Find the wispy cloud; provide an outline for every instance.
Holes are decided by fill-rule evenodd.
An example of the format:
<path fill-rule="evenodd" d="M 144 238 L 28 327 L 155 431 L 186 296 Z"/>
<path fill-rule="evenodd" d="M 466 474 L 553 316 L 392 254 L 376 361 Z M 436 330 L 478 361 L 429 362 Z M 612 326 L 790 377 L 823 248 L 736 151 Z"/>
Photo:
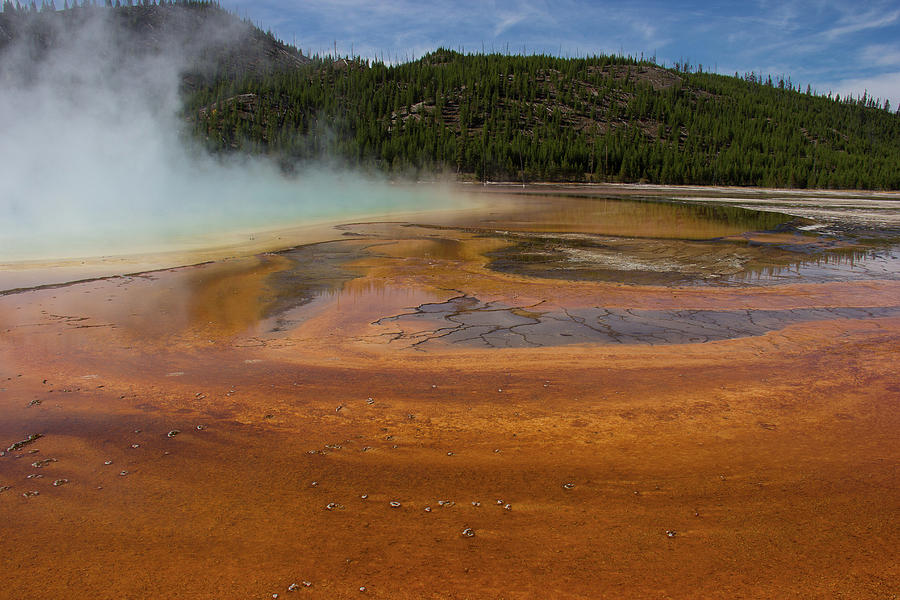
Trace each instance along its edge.
<path fill-rule="evenodd" d="M 873 64 L 879 66 L 900 66 L 900 44 L 874 44 L 864 48 L 860 54 L 860 61 L 863 63 Z"/>
<path fill-rule="evenodd" d="M 824 31 L 822 35 L 826 38 L 832 40 L 838 37 L 873 29 L 877 29 L 886 27 L 895 23 L 900 19 L 900 10 L 896 10 L 886 13 L 879 9 L 874 9 L 860 15 L 854 15 L 847 17 L 843 23 L 837 26 Z"/>

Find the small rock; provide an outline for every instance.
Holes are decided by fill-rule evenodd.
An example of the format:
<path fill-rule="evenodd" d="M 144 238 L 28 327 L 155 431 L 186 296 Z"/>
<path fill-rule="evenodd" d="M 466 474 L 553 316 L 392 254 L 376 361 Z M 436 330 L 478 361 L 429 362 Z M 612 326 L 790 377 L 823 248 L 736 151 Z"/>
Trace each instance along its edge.
<path fill-rule="evenodd" d="M 366 400 L 367 404 L 371 405 L 374 404 L 375 400 L 373 398 L 369 398 Z"/>
<path fill-rule="evenodd" d="M 196 428 L 197 430 L 201 430 L 201 431 L 205 429 L 205 426 L 201 424 L 199 425 L 197 425 Z"/>
<path fill-rule="evenodd" d="M 361 494 L 361 499 L 366 500 L 368 498 L 368 494 L 363 494 L 362 496 Z"/>
<path fill-rule="evenodd" d="M 37 468 L 42 468 L 54 462 L 59 462 L 54 458 L 48 458 L 42 460 L 36 461 L 31 464 L 32 467 Z"/>
<path fill-rule="evenodd" d="M 12 488 L 10 487 L 12 486 L 0 486 L 0 493 L 7 491 Z"/>
<path fill-rule="evenodd" d="M 475 531 L 471 528 L 465 528 L 460 534 L 464 537 L 474 537 L 475 535 Z"/>
<path fill-rule="evenodd" d="M 105 462 L 104 460 L 104 465 L 111 465 L 113 461 L 111 460 L 106 460 Z"/>
<path fill-rule="evenodd" d="M 575 487 L 574 483 L 568 482 L 570 483 L 565 483 L 563 486 L 563 488 L 567 490 L 571 490 Z"/>
<path fill-rule="evenodd" d="M 472 501 L 471 503 L 473 507 L 480 507 L 481 505 L 482 504 L 478 501 Z"/>
<path fill-rule="evenodd" d="M 127 476 L 129 473 L 129 471 L 125 470 L 124 470 L 119 473 L 120 476 Z"/>
<path fill-rule="evenodd" d="M 20 449 L 25 446 L 44 436 L 38 433 L 28 435 L 21 441 L 17 442 L 13 444 L 7 448 L 7 452 L 13 452 Z"/>
<path fill-rule="evenodd" d="M 426 506 L 424 509 L 425 512 L 432 512 L 432 510 L 430 506 Z"/>
<path fill-rule="evenodd" d="M 512 507 L 511 508 L 511 504 L 505 504 L 503 508 L 505 509 L 503 510 L 511 511 Z"/>
<path fill-rule="evenodd" d="M 32 479 L 43 478 L 43 475 L 41 474 L 30 474 L 26 476 L 26 479 Z"/>
<path fill-rule="evenodd" d="M 496 500 L 496 505 L 502 505 L 504 504 L 503 500 L 499 499 Z"/>
<path fill-rule="evenodd" d="M 166 437 L 172 438 L 176 436 L 180 433 L 180 430 L 174 429 L 169 431 L 166 435 L 168 436 Z"/>
<path fill-rule="evenodd" d="M 27 498 L 39 495 L 39 491 L 34 490 L 32 491 L 25 491 L 23 494 L 22 493 L 23 497 Z"/>
<path fill-rule="evenodd" d="M 302 584 L 305 587 L 311 587 L 313 584 L 311 582 L 307 581 L 303 581 Z"/>
<path fill-rule="evenodd" d="M 366 587 L 364 586 L 362 586 L 358 588 L 360 592 L 364 593 L 365 591 L 366 593 Z"/>
<path fill-rule="evenodd" d="M 311 487 L 317 487 L 318 485 L 318 481 L 312 481 L 311 483 Z"/>
<path fill-rule="evenodd" d="M 58 479 L 53 482 L 53 486 L 58 487 L 66 484 L 70 481 L 67 479 Z"/>
<path fill-rule="evenodd" d="M 140 445 L 138 444 L 133 444 L 132 443 L 131 448 L 135 449 L 140 447 Z"/>
<path fill-rule="evenodd" d="M 672 538 L 676 537 L 677 533 L 675 530 L 666 530 L 665 534 L 666 532 L 667 537 Z"/>
<path fill-rule="evenodd" d="M 393 508 L 397 508 L 401 507 L 401 503 L 396 501 L 392 501 L 391 500 L 390 505 Z"/>

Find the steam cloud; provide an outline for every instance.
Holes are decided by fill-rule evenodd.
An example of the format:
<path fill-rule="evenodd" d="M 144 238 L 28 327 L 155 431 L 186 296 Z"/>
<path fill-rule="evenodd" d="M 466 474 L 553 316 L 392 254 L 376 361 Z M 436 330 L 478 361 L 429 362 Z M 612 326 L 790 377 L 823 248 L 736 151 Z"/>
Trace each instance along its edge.
<path fill-rule="evenodd" d="M 414 193 L 321 165 L 304 169 L 290 179 L 266 161 L 245 159 L 224 164 L 186 141 L 181 133 L 179 87 L 188 56 L 196 56 L 199 46 L 235 35 L 227 30 L 196 32 L 190 47 L 166 39 L 167 51 L 150 55 L 124 51 L 102 8 L 76 33 L 57 36 L 61 41 L 39 60 L 25 43 L 7 47 L 0 64 L 0 262 L 7 261 L 135 253 L 183 243 L 196 234 L 266 228 L 331 217 L 422 207 L 431 201 L 422 190 Z"/>

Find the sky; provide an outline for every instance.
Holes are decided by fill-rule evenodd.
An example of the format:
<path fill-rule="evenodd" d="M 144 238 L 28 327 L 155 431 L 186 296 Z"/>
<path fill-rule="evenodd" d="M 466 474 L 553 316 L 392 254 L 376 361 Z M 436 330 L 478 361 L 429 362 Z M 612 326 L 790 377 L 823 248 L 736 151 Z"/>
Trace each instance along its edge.
<path fill-rule="evenodd" d="M 800 0 L 692 1 L 634 0 L 630 2 L 559 0 L 393 0 L 385 3 L 377 0 L 220 0 L 221 5 L 311 54 L 332 54 L 336 43 L 338 53 L 394 62 L 417 58 L 439 46 L 469 52 L 546 53 L 565 56 L 581 56 L 600 53 L 652 57 L 665 66 L 686 61 L 705 70 L 726 74 L 755 72 L 788 79 L 806 89 L 807 83 L 820 94 L 834 93 L 860 95 L 864 92 L 890 101 L 895 110 L 900 103 L 900 3 L 896 0 L 851 1 L 841 0 Z"/>

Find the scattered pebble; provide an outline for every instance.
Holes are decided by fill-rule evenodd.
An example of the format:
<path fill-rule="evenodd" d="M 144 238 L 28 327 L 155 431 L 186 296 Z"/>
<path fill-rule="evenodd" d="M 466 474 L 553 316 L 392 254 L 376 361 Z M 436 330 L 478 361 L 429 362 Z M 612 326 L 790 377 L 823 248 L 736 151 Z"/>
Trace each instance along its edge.
<path fill-rule="evenodd" d="M 374 404 L 375 400 L 373 398 L 369 398 L 366 400 L 367 404 L 371 405 Z"/>
<path fill-rule="evenodd" d="M 432 510 L 430 506 L 426 506 L 424 509 L 425 512 L 432 512 Z"/>
<path fill-rule="evenodd" d="M 396 501 L 392 501 L 391 500 L 390 505 L 393 508 L 397 508 L 401 507 L 401 503 Z"/>
<path fill-rule="evenodd" d="M 48 458 L 42 460 L 36 461 L 31 464 L 32 467 L 37 468 L 42 468 L 54 462 L 59 462 L 54 458 Z"/>
<path fill-rule="evenodd" d="M 499 499 L 497 499 L 496 502 L 497 505 L 502 505 L 504 504 L 503 500 Z"/>
<path fill-rule="evenodd" d="M 362 496 L 361 494 L 361 499 L 366 500 L 368 498 L 368 494 L 363 494 Z"/>
<path fill-rule="evenodd" d="M 361 586 L 360 588 L 359 586 L 359 591 L 364 593 L 365 591 L 366 593 L 366 588 L 365 586 Z"/>
<path fill-rule="evenodd" d="M 454 456 L 455 454 L 455 453 L 451 451 L 452 452 L 447 452 L 447 456 Z"/>
<path fill-rule="evenodd" d="M 34 479 L 41 478 L 44 476 L 41 474 L 30 474 L 26 476 L 26 479 Z"/>
<path fill-rule="evenodd" d="M 570 483 L 566 483 L 563 485 L 564 489 L 569 490 L 574 489 L 575 486 L 574 483 L 568 482 Z"/>
<path fill-rule="evenodd" d="M 140 444 L 136 444 L 136 443 L 131 445 L 131 448 L 135 449 L 140 447 Z"/>
<path fill-rule="evenodd" d="M 172 430 L 171 430 L 167 433 L 167 437 L 172 438 L 179 434 L 180 432 L 180 430 L 174 429 Z"/>
<path fill-rule="evenodd" d="M 465 528 L 461 533 L 462 536 L 467 537 L 474 537 L 475 535 L 475 531 L 471 528 Z"/>
<path fill-rule="evenodd" d="M 104 460 L 104 465 L 111 465 L 113 461 L 111 460 L 106 460 L 105 462 Z"/>
<path fill-rule="evenodd" d="M 666 530 L 665 534 L 666 532 L 667 537 L 672 538 L 676 537 L 677 533 L 675 530 Z"/>
<path fill-rule="evenodd" d="M 505 504 L 503 508 L 505 509 L 503 510 L 511 511 L 512 507 L 511 508 L 511 504 Z"/>
<path fill-rule="evenodd" d="M 53 486 L 58 487 L 66 484 L 70 481 L 67 479 L 58 479 L 53 482 Z"/>
<path fill-rule="evenodd" d="M 317 487 L 318 485 L 318 481 L 312 481 L 311 483 L 311 487 Z"/>
<path fill-rule="evenodd" d="M 39 491 L 34 490 L 32 491 L 25 491 L 23 494 L 22 493 L 23 497 L 27 498 L 39 495 Z"/>
<path fill-rule="evenodd" d="M 205 428 L 205 426 L 201 424 L 199 425 L 197 425 L 196 428 L 198 430 L 204 430 Z"/>
<path fill-rule="evenodd" d="M 471 503 L 473 507 L 480 507 L 481 505 L 482 504 L 478 501 L 472 501 Z"/>
<path fill-rule="evenodd" d="M 129 471 L 125 470 L 124 470 L 119 473 L 120 476 L 125 476 L 129 474 Z"/>
<path fill-rule="evenodd" d="M 7 491 L 12 488 L 10 487 L 12 486 L 0 486 L 0 493 Z"/>

